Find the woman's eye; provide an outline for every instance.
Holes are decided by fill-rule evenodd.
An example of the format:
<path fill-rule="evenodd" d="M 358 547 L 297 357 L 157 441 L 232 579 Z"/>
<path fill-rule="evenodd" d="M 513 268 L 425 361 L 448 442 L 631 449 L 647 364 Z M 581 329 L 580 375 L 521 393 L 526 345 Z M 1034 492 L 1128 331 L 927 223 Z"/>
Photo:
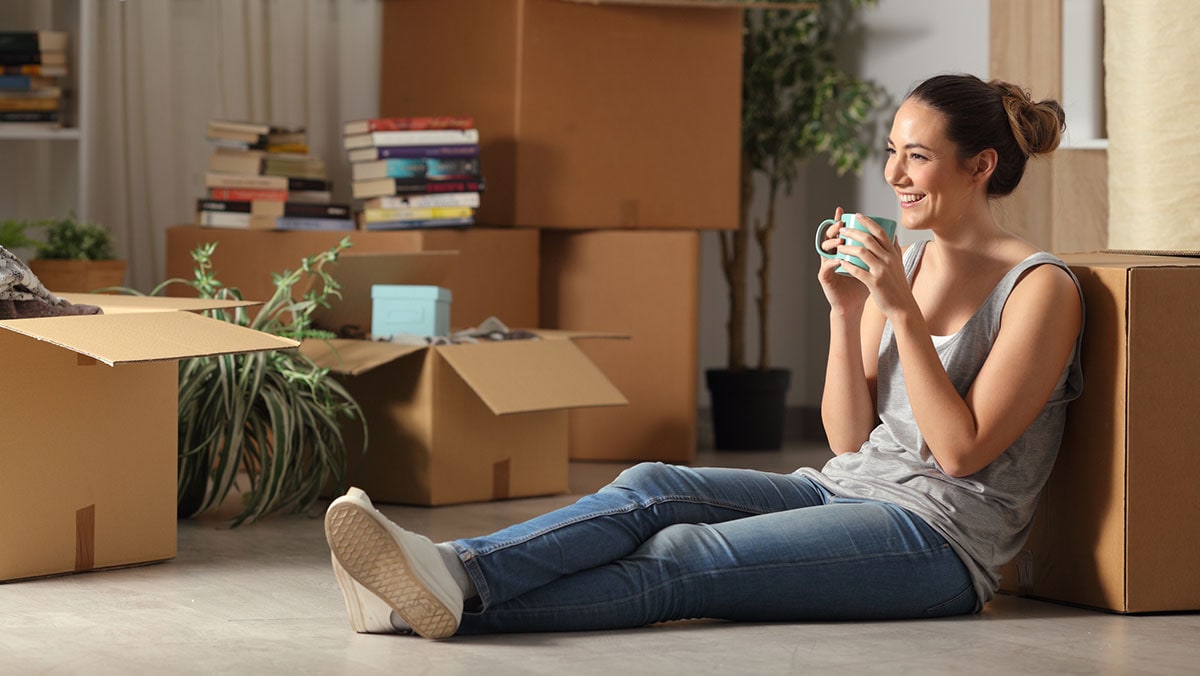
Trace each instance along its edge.
<path fill-rule="evenodd" d="M 890 147 L 886 147 L 884 150 L 884 153 L 889 156 L 893 156 L 897 153 L 895 149 Z"/>
<path fill-rule="evenodd" d="M 910 158 L 916 160 L 926 160 L 929 159 L 925 156 L 921 154 L 917 153 L 912 153 L 911 155 L 910 153 Z"/>

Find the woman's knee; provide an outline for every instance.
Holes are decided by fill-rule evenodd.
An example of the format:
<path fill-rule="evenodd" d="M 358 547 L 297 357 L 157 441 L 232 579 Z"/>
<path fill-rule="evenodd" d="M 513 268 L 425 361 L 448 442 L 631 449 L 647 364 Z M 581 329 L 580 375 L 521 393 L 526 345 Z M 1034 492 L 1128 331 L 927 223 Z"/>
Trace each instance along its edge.
<path fill-rule="evenodd" d="M 673 479 L 679 475 L 681 467 L 658 462 L 642 462 L 624 470 L 608 486 L 640 493 L 657 493 L 664 485 L 673 483 Z"/>

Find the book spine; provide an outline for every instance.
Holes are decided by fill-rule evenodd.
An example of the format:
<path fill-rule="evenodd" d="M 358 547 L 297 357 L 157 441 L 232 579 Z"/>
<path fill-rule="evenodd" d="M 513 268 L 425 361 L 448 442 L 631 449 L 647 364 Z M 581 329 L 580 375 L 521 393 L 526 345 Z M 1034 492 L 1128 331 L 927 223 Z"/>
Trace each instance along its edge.
<path fill-rule="evenodd" d="M 57 111 L 0 111 L 0 122 L 60 122 L 60 113 Z"/>
<path fill-rule="evenodd" d="M 7 52 L 35 52 L 40 51 L 39 39 L 36 31 L 0 31 L 0 51 Z"/>
<path fill-rule="evenodd" d="M 456 218 L 468 218 L 473 216 L 474 210 L 469 207 L 412 207 L 408 208 L 378 209 L 364 209 L 363 217 L 365 222 L 374 222 L 404 220 L 418 220 Z"/>
<path fill-rule="evenodd" d="M 55 97 L 47 98 L 8 98 L 0 97 L 0 111 L 57 111 L 60 104 L 60 99 Z"/>
<path fill-rule="evenodd" d="M 401 158 L 384 160 L 384 176 L 394 178 L 417 178 L 424 177 L 430 180 L 441 180 L 450 178 L 463 179 L 476 179 L 479 174 L 479 163 L 477 158 Z"/>
<path fill-rule="evenodd" d="M 285 230 L 352 230 L 356 229 L 353 219 L 347 218 L 320 218 L 289 216 L 277 218 L 275 225 L 276 229 Z"/>
<path fill-rule="evenodd" d="M 32 87 L 32 78 L 28 75 L 6 75 L 0 75 L 0 91 L 29 91 Z"/>
<path fill-rule="evenodd" d="M 8 66 L 13 65 L 42 65 L 42 52 L 34 50 L 33 51 L 25 50 L 23 51 L 0 51 L 0 64 Z"/>
<path fill-rule="evenodd" d="M 277 201 L 286 201 L 288 197 L 288 190 L 281 190 L 242 188 L 227 188 L 215 187 L 209 189 L 209 198 L 214 200 L 231 201 L 252 201 L 256 200 Z"/>
<path fill-rule="evenodd" d="M 368 161 L 386 159 L 454 157 L 458 158 L 477 157 L 479 153 L 479 146 L 475 144 L 461 144 L 459 145 L 401 146 L 393 146 L 366 148 L 351 152 L 350 158 L 351 162 Z"/>
<path fill-rule="evenodd" d="M 329 180 L 322 179 L 295 177 L 287 177 L 287 184 L 288 190 L 295 191 L 330 191 L 332 186 Z"/>
<path fill-rule="evenodd" d="M 389 131 L 371 132 L 363 134 L 344 136 L 344 144 L 348 148 L 395 146 L 430 145 L 450 145 L 477 144 L 479 138 L 477 129 L 465 130 L 433 130 L 411 131 Z"/>
<path fill-rule="evenodd" d="M 389 196 L 374 198 L 365 203 L 365 208 L 391 209 L 433 207 L 465 207 L 478 208 L 481 203 L 479 192 L 462 192 L 460 193 L 446 193 L 427 195 Z"/>
<path fill-rule="evenodd" d="M 465 116 L 426 116 L 422 117 L 404 117 L 376 118 L 359 121 L 359 127 L 366 131 L 396 131 L 419 130 L 450 129 L 460 130 L 474 128 L 474 122 L 473 117 Z"/>
<path fill-rule="evenodd" d="M 216 212 L 247 213 L 252 213 L 252 201 L 242 201 L 211 199 L 197 199 L 197 211 Z"/>
<path fill-rule="evenodd" d="M 386 230 L 419 229 L 441 227 L 465 227 L 473 224 L 473 218 L 444 218 L 438 219 L 398 220 L 394 221 L 368 222 L 364 224 L 366 230 Z"/>
<path fill-rule="evenodd" d="M 207 173 L 206 178 L 206 187 L 215 188 L 241 188 L 271 190 L 286 190 L 288 186 L 288 179 L 281 177 L 241 174 Z"/>
<path fill-rule="evenodd" d="M 349 219 L 352 215 L 350 206 L 342 204 L 322 204 L 289 202 L 284 205 L 284 217 L 331 219 Z"/>
<path fill-rule="evenodd" d="M 14 64 L 6 65 L 0 62 L 0 74 L 11 75 L 22 75 L 42 77 L 61 77 L 67 75 L 67 70 L 65 66 L 46 66 L 38 64 Z"/>

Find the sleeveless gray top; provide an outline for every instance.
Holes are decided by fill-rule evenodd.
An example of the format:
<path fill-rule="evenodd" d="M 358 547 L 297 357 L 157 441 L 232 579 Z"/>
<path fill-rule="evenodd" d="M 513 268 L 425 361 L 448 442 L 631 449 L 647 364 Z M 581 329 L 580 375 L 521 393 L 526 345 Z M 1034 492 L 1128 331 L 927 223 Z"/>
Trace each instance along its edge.
<path fill-rule="evenodd" d="M 999 584 L 999 568 L 1013 558 L 1027 537 L 1039 494 L 1055 461 L 1063 434 L 1067 404 L 1082 392 L 1082 374 L 1079 362 L 1079 337 L 1070 359 L 1042 412 L 1022 435 L 991 464 L 966 478 L 955 478 L 943 472 L 925 444 L 909 405 L 894 332 L 889 321 L 882 334 L 878 360 L 877 411 L 880 422 L 858 452 L 833 457 L 821 471 L 805 467 L 796 472 L 813 478 L 836 496 L 885 500 L 917 514 L 942 534 L 970 571 L 980 606 L 992 597 Z M 999 331 L 1001 314 L 1011 292 L 1024 273 L 1037 266 L 1051 263 L 1067 271 L 1078 287 L 1078 281 L 1062 261 L 1048 253 L 1036 252 L 1009 270 L 975 313 L 957 333 L 936 342 L 936 349 L 948 375 L 960 395 L 965 396 L 988 355 Z M 912 245 L 903 258 L 910 285 L 924 249 L 924 241 Z"/>

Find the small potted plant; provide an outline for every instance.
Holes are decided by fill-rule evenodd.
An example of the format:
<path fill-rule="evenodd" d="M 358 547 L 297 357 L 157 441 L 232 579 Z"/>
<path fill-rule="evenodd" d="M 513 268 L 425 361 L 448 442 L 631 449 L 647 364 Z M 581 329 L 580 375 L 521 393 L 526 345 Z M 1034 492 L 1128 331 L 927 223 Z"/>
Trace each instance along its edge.
<path fill-rule="evenodd" d="M 53 292 L 92 292 L 121 286 L 125 277 L 126 261 L 117 259 L 113 249 L 111 233 L 102 225 L 77 218 L 73 213 L 62 219 L 27 223 L 25 227 L 40 226 L 44 228 L 43 239 L 32 241 L 36 254 L 29 262 L 30 268 L 46 288 Z"/>
<path fill-rule="evenodd" d="M 711 396 L 715 444 L 721 450 L 771 450 L 780 448 L 790 371 L 771 367 L 768 349 L 772 236 L 776 226 L 776 197 L 792 188 L 803 160 L 824 154 L 839 172 L 859 171 L 874 142 L 870 118 L 887 103 L 882 88 L 856 76 L 840 65 L 835 49 L 848 34 L 858 9 L 876 0 L 824 0 L 812 3 L 759 3 L 745 12 L 743 38 L 742 144 L 739 228 L 720 234 L 721 261 L 729 292 L 728 355 L 726 367 L 706 369 L 706 381 Z M 758 340 L 758 364 L 751 367 L 746 357 L 751 248 L 757 245 L 760 256 L 755 278 Z M 751 218 L 755 173 L 766 177 L 766 221 Z"/>

